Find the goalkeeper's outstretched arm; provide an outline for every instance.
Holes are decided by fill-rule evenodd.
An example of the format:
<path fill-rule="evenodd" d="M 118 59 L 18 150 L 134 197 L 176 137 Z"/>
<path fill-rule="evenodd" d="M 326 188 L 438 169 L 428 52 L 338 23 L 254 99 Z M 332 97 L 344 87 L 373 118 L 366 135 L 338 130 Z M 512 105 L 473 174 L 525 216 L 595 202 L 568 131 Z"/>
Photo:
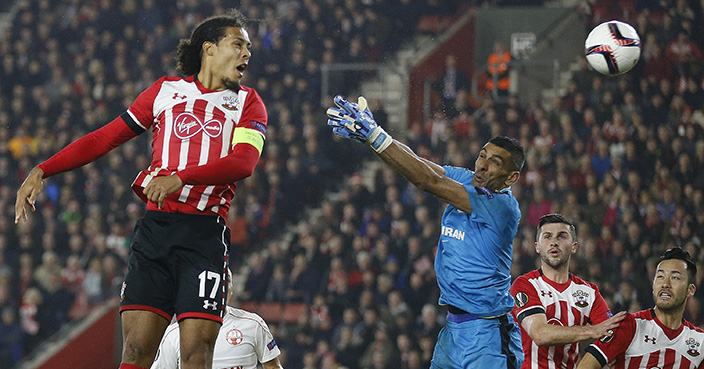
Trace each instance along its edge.
<path fill-rule="evenodd" d="M 432 194 L 438 198 L 467 213 L 471 213 L 471 205 L 465 187 L 460 183 L 450 178 L 445 176 L 445 171 L 443 167 L 431 161 L 419 156 L 406 145 L 397 140 L 395 140 L 383 151 L 377 154 L 380 158 L 400 174 L 410 181 L 415 187 Z"/>
<path fill-rule="evenodd" d="M 332 107 L 327 110 L 328 119 L 328 125 L 332 127 L 335 134 L 348 139 L 364 143 L 377 153 L 379 157 L 418 188 L 434 195 L 442 200 L 467 213 L 471 213 L 471 206 L 467 192 L 462 184 L 446 176 L 444 168 L 439 165 L 419 156 L 404 144 L 394 139 L 381 127 L 376 123 L 365 99 L 360 97 L 357 103 L 353 103 L 341 96 L 336 96 L 334 101 L 338 108 Z"/>

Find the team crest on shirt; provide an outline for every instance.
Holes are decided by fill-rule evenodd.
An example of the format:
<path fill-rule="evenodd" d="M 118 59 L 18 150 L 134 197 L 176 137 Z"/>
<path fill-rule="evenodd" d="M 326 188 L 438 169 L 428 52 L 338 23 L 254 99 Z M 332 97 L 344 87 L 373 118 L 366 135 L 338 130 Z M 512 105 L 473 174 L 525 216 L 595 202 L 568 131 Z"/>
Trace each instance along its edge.
<path fill-rule="evenodd" d="M 225 108 L 226 109 L 233 111 L 237 111 L 238 109 L 239 101 L 237 96 L 224 96 L 223 98 L 225 101 L 221 106 Z"/>
<path fill-rule="evenodd" d="M 685 341 L 685 345 L 686 344 L 688 348 L 687 353 L 691 356 L 695 357 L 700 355 L 700 353 L 698 350 L 700 343 L 695 340 L 695 339 L 690 337 L 690 338 Z"/>
<path fill-rule="evenodd" d="M 575 300 L 575 305 L 578 307 L 583 308 L 589 305 L 588 301 L 589 297 L 589 294 L 581 290 L 579 290 L 572 294 L 572 295 Z"/>
<path fill-rule="evenodd" d="M 237 329 L 232 329 L 226 333 L 226 341 L 230 344 L 234 346 L 240 344 L 243 340 L 243 336 L 242 332 Z"/>

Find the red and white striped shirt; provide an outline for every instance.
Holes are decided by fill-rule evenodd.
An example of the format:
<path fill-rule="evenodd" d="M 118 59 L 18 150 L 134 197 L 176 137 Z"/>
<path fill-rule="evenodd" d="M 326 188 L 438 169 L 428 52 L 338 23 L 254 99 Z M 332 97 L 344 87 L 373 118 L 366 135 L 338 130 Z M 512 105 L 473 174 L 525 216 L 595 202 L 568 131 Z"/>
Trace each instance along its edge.
<path fill-rule="evenodd" d="M 520 323 L 527 317 L 534 314 L 545 314 L 548 324 L 567 326 L 582 326 L 588 324 L 597 324 L 609 318 L 611 313 L 597 286 L 570 274 L 568 282 L 561 284 L 551 281 L 543 275 L 541 270 L 535 270 L 518 277 L 514 282 L 510 290 L 515 302 L 512 312 L 516 320 Z M 570 369 L 575 367 L 579 357 L 579 343 L 557 346 L 538 346 L 525 330 L 521 330 L 523 350 L 525 355 L 522 369 L 555 368 L 565 368 Z"/>
<path fill-rule="evenodd" d="M 148 169 L 139 173 L 132 186 L 135 192 L 146 201 L 142 191 L 152 178 L 159 176 L 167 176 L 186 169 L 204 165 L 225 157 L 233 151 L 233 137 L 236 128 L 244 127 L 266 136 L 267 116 L 265 106 L 255 90 L 242 86 L 238 92 L 230 90 L 214 91 L 204 87 L 192 76 L 187 78 L 163 77 L 143 91 L 122 117 L 132 130 L 138 133 L 151 129 L 153 133 L 152 148 L 152 162 Z M 173 212 L 217 214 L 225 218 L 237 183 L 211 185 L 184 185 L 181 190 L 167 196 L 162 210 Z M 148 203 L 147 209 L 156 210 L 154 203 Z"/>
<path fill-rule="evenodd" d="M 676 330 L 670 329 L 661 323 L 654 310 L 650 309 L 627 315 L 612 336 L 602 338 L 591 345 L 586 349 L 603 365 L 616 358 L 615 369 L 653 368 L 664 369 L 704 369 L 704 330 L 696 327 L 684 319 L 683 324 Z"/>

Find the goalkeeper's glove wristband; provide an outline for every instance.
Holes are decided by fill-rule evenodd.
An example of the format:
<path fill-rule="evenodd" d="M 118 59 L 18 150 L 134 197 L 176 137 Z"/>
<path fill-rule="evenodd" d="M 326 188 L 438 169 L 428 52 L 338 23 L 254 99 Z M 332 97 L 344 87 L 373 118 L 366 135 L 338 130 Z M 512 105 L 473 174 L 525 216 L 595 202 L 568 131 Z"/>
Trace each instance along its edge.
<path fill-rule="evenodd" d="M 377 153 L 382 153 L 385 149 L 389 147 L 393 141 L 393 139 L 384 129 L 378 126 L 373 129 L 366 143 L 368 145 Z"/>

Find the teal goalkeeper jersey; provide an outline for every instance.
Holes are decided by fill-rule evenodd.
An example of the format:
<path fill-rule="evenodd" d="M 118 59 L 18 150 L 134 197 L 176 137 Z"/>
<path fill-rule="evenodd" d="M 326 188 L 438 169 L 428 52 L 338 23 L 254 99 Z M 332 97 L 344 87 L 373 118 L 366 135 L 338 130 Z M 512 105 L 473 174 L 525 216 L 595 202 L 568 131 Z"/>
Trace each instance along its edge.
<path fill-rule="evenodd" d="M 468 194 L 473 213 L 468 214 L 449 204 L 443 214 L 441 231 L 435 263 L 435 269 L 441 293 L 439 301 L 440 305 L 451 305 L 479 317 L 492 317 L 510 312 L 513 306 L 513 300 L 509 292 L 511 281 L 510 271 L 512 259 L 513 241 L 516 234 L 520 217 L 519 204 L 509 188 L 497 193 L 484 188 L 473 187 L 471 183 L 474 173 L 468 169 L 449 166 L 444 166 L 446 176 L 463 184 Z"/>

